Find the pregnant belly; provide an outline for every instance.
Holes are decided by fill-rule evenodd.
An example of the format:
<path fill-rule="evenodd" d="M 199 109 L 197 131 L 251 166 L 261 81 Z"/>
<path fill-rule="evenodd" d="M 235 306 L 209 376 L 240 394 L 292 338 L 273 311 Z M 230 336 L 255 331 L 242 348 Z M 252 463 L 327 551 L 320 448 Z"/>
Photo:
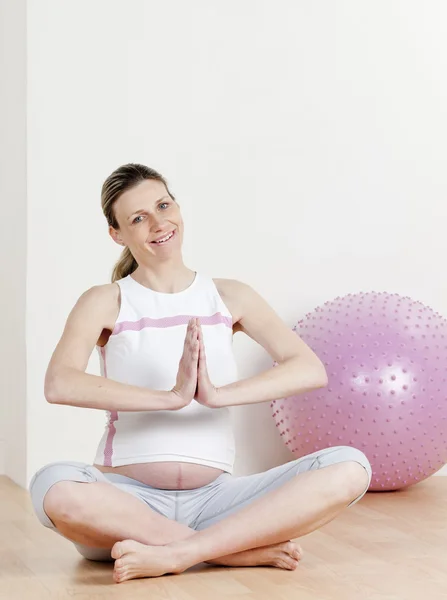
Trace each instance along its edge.
<path fill-rule="evenodd" d="M 123 475 L 159 489 L 174 490 L 182 490 L 193 489 L 207 485 L 219 477 L 224 471 L 216 468 L 197 464 L 182 462 L 160 462 L 156 463 L 145 463 L 125 465 L 116 467 L 111 467 L 95 464 L 94 466 L 104 473 L 115 473 Z"/>

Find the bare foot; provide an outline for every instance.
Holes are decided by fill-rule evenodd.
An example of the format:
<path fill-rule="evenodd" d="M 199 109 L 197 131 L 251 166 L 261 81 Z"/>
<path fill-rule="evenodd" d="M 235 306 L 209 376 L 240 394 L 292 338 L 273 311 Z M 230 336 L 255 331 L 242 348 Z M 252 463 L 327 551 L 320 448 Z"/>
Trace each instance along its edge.
<path fill-rule="evenodd" d="M 186 569 L 179 566 L 181 562 L 176 556 L 171 548 L 167 546 L 150 546 L 131 540 L 125 540 L 114 544 L 111 554 L 115 561 L 113 578 L 116 583 L 120 583 L 127 580 L 131 579 L 147 577 L 157 577 L 169 573 L 179 573 Z"/>
<path fill-rule="evenodd" d="M 260 566 L 269 566 L 289 570 L 295 570 L 297 567 L 302 557 L 302 550 L 300 546 L 294 542 L 289 541 L 268 546 L 252 549 L 210 561 L 206 561 L 214 564 L 237 567 Z"/>
<path fill-rule="evenodd" d="M 114 545 L 112 549 L 112 556 L 115 560 L 114 573 L 114 582 L 120 583 L 130 579 L 149 577 L 157 577 L 169 573 L 180 573 L 185 569 L 181 566 L 181 562 L 170 546 L 148 546 L 132 540 L 125 540 Z M 302 550 L 296 543 L 290 541 L 273 545 L 249 550 L 211 561 L 214 564 L 243 567 L 244 566 L 271 566 L 288 570 L 295 570 L 302 556 Z"/>

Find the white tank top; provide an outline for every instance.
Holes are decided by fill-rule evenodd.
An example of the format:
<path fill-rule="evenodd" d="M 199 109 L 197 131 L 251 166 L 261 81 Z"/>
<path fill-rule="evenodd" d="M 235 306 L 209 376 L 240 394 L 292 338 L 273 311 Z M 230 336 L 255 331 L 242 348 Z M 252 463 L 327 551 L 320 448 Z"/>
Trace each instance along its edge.
<path fill-rule="evenodd" d="M 233 350 L 232 316 L 222 300 L 212 279 L 197 273 L 193 282 L 186 290 L 172 294 L 153 291 L 134 280 L 131 275 L 117 281 L 121 291 L 121 306 L 115 326 L 106 345 L 99 348 L 101 375 L 123 383 L 158 390 L 171 390 L 175 384 L 188 322 L 191 317 L 199 317 L 203 333 L 209 375 L 213 384 L 218 387 L 237 380 L 237 368 Z M 214 409 L 206 407 L 193 400 L 189 405 L 176 411 L 164 410 L 138 412 L 108 411 L 105 430 L 97 449 L 95 463 L 112 467 L 138 463 L 172 461 L 194 463 L 214 467 L 232 473 L 235 454 L 235 444 L 229 407 Z"/>

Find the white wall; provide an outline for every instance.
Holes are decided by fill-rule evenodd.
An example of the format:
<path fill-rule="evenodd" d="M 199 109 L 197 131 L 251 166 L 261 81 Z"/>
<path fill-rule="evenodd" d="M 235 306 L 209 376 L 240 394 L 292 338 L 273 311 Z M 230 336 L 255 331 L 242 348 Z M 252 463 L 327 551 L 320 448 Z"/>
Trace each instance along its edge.
<path fill-rule="evenodd" d="M 0 204 L 1 224 L 0 247 L 1 310 L 0 343 L 0 471 L 15 479 L 21 485 L 25 485 L 26 457 L 26 358 L 25 343 L 26 255 L 27 251 L 26 190 L 26 0 L 0 0 Z"/>
<path fill-rule="evenodd" d="M 317 2 L 172 0 L 163 2 L 147 1 L 28 0 L 28 215 L 27 338 L 28 432 L 27 479 L 45 462 L 69 458 L 90 461 L 104 422 L 103 414 L 46 404 L 43 397 L 44 371 L 73 303 L 87 287 L 107 281 L 119 250 L 108 237 L 99 197 L 101 182 L 116 167 L 128 161 L 141 161 L 164 172 L 183 208 L 187 231 L 185 254 L 189 266 L 216 276 L 235 277 L 252 284 L 271 303 L 290 326 L 314 306 L 337 295 L 364 290 L 385 290 L 408 295 L 447 315 L 447 288 L 443 282 L 442 258 L 447 254 L 446 220 L 447 40 L 444 33 L 447 5 L 441 1 Z M 236 472 L 245 473 L 266 468 L 290 458 L 278 437 L 268 403 L 234 410 L 240 452 Z M 271 360 L 250 340 L 235 336 L 242 377 L 271 365 Z M 93 355 L 89 369 L 97 373 L 97 359 Z"/>

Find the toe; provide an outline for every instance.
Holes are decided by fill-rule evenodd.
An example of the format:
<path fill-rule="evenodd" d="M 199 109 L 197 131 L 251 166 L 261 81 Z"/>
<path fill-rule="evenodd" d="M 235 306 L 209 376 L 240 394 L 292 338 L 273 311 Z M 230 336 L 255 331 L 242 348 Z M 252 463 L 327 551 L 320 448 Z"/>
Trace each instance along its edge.
<path fill-rule="evenodd" d="M 291 555 L 295 552 L 297 548 L 297 544 L 295 542 L 289 541 L 287 542 L 286 542 L 282 548 L 283 551 Z"/>
<path fill-rule="evenodd" d="M 294 570 L 295 566 L 296 563 L 297 565 L 297 561 L 287 554 L 285 554 L 278 560 L 277 565 L 278 567 L 287 570 Z"/>
<path fill-rule="evenodd" d="M 283 550 L 293 558 L 299 561 L 302 557 L 303 552 L 301 546 L 299 545 L 295 542 L 289 541 Z"/>
<path fill-rule="evenodd" d="M 295 559 L 290 556 L 289 556 L 285 559 L 284 559 L 287 565 L 289 570 L 294 570 L 297 568 L 298 564 L 298 560 Z"/>
<path fill-rule="evenodd" d="M 299 561 L 295 559 L 292 559 L 292 570 L 296 570 L 299 564 Z"/>
<path fill-rule="evenodd" d="M 120 581 L 121 573 L 117 573 L 115 570 L 113 573 L 113 579 L 115 583 L 120 583 Z"/>
<path fill-rule="evenodd" d="M 116 543 L 113 547 L 111 552 L 112 558 L 117 559 L 121 558 L 123 555 L 134 552 L 138 552 L 143 550 L 147 548 L 147 546 L 133 540 L 125 540 Z"/>
<path fill-rule="evenodd" d="M 113 559 L 119 559 L 123 555 L 122 546 L 122 542 L 118 542 L 114 544 L 111 551 L 111 555 Z"/>
<path fill-rule="evenodd" d="M 123 569 L 118 572 L 114 572 L 114 578 L 117 583 L 121 583 L 130 579 L 129 573 L 127 569 Z"/>

